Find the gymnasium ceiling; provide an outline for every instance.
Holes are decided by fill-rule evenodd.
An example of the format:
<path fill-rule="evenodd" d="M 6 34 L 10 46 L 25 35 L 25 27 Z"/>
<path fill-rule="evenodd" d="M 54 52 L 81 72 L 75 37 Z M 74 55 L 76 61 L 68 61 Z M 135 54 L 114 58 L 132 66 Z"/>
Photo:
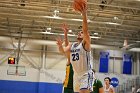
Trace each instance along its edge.
<path fill-rule="evenodd" d="M 59 36 L 63 37 L 63 32 L 61 28 L 62 23 L 66 23 L 69 25 L 69 29 L 73 32 L 69 32 L 70 36 L 69 35 L 70 41 L 75 41 L 76 39 L 74 35 L 80 30 L 81 30 L 81 14 L 77 12 L 74 11 L 72 5 L 73 0 L 0 0 L 0 48 L 4 47 L 8 49 L 16 47 L 21 48 L 18 46 L 22 46 L 22 45 L 24 41 L 24 45 L 29 46 L 27 49 L 25 47 L 24 50 L 41 50 L 42 48 L 43 47 L 37 48 L 35 46 L 46 44 L 47 45 L 53 45 L 56 43 L 54 42 L 49 42 L 51 41 L 55 41 L 55 38 Z M 140 0 L 88 0 L 88 26 L 91 36 L 94 36 L 93 40 L 92 38 L 92 43 L 94 48 L 118 49 L 122 48 L 125 39 L 128 41 L 129 48 L 140 48 Z M 32 43 L 36 43 L 33 46 Z M 95 37 L 100 37 L 98 38 Z"/>

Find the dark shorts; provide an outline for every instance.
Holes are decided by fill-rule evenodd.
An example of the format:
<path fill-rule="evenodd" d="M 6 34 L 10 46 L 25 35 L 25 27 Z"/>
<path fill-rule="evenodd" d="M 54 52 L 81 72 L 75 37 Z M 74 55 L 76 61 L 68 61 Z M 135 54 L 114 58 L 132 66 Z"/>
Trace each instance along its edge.
<path fill-rule="evenodd" d="M 66 88 L 65 86 L 64 91 L 63 93 L 74 93 L 73 89 L 69 88 Z"/>

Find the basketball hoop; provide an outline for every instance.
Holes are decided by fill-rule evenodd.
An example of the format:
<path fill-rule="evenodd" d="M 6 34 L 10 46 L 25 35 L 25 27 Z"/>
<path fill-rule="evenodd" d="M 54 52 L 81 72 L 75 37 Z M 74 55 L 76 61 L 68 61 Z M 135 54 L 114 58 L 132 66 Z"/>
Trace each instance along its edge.
<path fill-rule="evenodd" d="M 11 75 L 22 76 L 26 76 L 26 73 L 25 66 L 13 65 L 9 65 L 8 69 L 7 70 L 7 75 Z"/>

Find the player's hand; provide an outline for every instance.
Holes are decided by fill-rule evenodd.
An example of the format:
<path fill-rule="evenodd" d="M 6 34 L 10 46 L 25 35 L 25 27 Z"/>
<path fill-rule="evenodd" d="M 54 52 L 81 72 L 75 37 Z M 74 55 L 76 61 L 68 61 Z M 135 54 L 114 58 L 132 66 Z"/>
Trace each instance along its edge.
<path fill-rule="evenodd" d="M 63 42 L 59 36 L 57 39 L 56 37 L 56 43 L 59 47 L 62 46 Z"/>
<path fill-rule="evenodd" d="M 61 29 L 62 27 L 62 29 L 64 32 L 64 34 L 67 34 L 68 32 L 69 27 L 68 26 L 66 23 L 63 23 Z"/>

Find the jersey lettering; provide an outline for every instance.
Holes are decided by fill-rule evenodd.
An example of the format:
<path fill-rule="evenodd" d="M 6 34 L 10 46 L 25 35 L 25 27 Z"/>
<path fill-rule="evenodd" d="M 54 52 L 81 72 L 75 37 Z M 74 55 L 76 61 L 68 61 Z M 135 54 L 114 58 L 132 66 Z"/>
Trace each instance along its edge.
<path fill-rule="evenodd" d="M 74 53 L 76 54 L 72 54 L 72 61 L 78 61 L 79 59 L 79 53 Z"/>

